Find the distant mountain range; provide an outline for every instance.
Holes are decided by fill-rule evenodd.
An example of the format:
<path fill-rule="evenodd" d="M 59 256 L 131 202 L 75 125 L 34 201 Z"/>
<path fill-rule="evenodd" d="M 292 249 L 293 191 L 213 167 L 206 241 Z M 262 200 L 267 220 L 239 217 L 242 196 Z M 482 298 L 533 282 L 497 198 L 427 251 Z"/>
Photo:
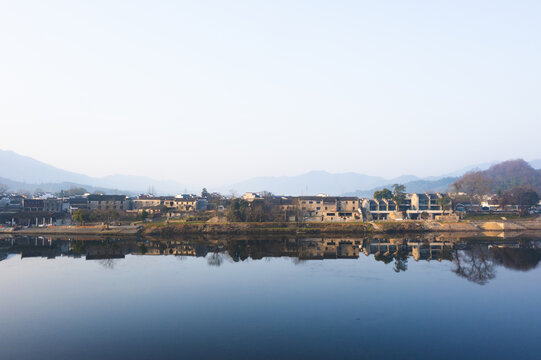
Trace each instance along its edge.
<path fill-rule="evenodd" d="M 440 179 L 432 180 L 417 180 L 406 182 L 400 183 L 406 186 L 406 191 L 410 193 L 421 192 L 447 192 L 452 184 L 460 177 L 445 177 Z M 344 193 L 343 195 L 347 196 L 368 197 L 372 197 L 374 192 L 383 188 L 387 188 L 392 190 L 392 185 L 397 183 L 395 182 L 391 182 L 381 186 L 375 187 L 369 190 L 359 190 L 352 192 Z"/>
<path fill-rule="evenodd" d="M 74 187 L 83 187 L 90 191 L 99 191 L 108 193 L 127 193 L 132 194 L 145 192 L 152 186 L 158 194 L 176 194 L 184 192 L 186 185 L 179 182 L 158 180 L 142 176 L 114 175 L 98 178 L 63 170 L 29 157 L 23 156 L 11 151 L 0 150 L 0 182 L 9 186 L 10 190 L 15 191 L 20 190 L 33 191 L 38 188 L 48 191 L 57 191 Z"/>
<path fill-rule="evenodd" d="M 269 191 L 275 194 L 302 195 L 311 195 L 321 193 L 332 195 L 339 195 L 365 197 L 371 197 L 375 191 L 385 187 L 391 188 L 393 184 L 405 184 L 407 192 L 444 192 L 448 190 L 451 184 L 467 172 L 473 170 L 485 170 L 498 162 L 494 162 L 472 165 L 450 173 L 422 178 L 412 175 L 406 175 L 391 179 L 386 179 L 382 177 L 355 173 L 332 174 L 325 171 L 313 171 L 296 176 L 266 177 L 258 177 L 217 189 L 223 193 L 228 193 L 232 190 L 239 194 L 250 191 L 252 192 Z M 531 166 L 537 169 L 541 168 L 541 159 L 529 162 Z"/>
<path fill-rule="evenodd" d="M 232 190 L 239 194 L 246 192 L 270 191 L 275 194 L 290 195 L 311 195 L 321 193 L 332 195 L 344 195 L 366 197 L 371 196 L 375 190 L 385 187 L 389 188 L 396 183 L 404 184 L 408 192 L 441 191 L 446 191 L 455 180 L 468 171 L 475 169 L 484 170 L 489 168 L 493 162 L 466 167 L 448 174 L 423 178 L 412 175 L 406 175 L 391 179 L 351 172 L 347 173 L 332 174 L 325 171 L 312 171 L 297 176 L 263 177 L 258 177 L 227 186 L 208 190 L 217 191 L 226 194 Z M 55 192 L 75 187 L 82 187 L 91 192 L 99 191 L 109 194 L 116 194 L 120 193 L 135 194 L 146 192 L 152 186 L 157 194 L 177 194 L 185 191 L 186 185 L 176 181 L 164 181 L 141 176 L 115 175 L 98 178 L 60 169 L 29 157 L 23 156 L 11 151 L 0 150 L 0 183 L 8 186 L 11 191 L 23 190 L 32 192 L 37 188 L 47 191 Z M 541 159 L 529 162 L 531 166 L 537 169 L 541 169 Z"/>
<path fill-rule="evenodd" d="M 312 171 L 296 176 L 268 177 L 258 177 L 241 182 L 226 187 L 218 188 L 220 192 L 227 193 L 233 190 L 238 193 L 242 193 L 250 191 L 256 192 L 265 190 L 280 195 L 309 195 L 321 193 L 336 195 L 342 194 L 357 188 L 369 189 L 383 184 L 392 183 L 401 183 L 418 180 L 418 177 L 411 175 L 406 175 L 392 179 L 386 179 L 382 177 L 355 173 L 354 172 L 334 174 L 323 171 Z"/>
<path fill-rule="evenodd" d="M 88 185 L 70 182 L 48 183 L 40 183 L 40 184 L 20 182 L 0 177 L 0 187 L 4 185 L 7 186 L 8 190 L 18 192 L 27 192 L 32 193 L 38 190 L 41 192 L 47 192 L 54 193 L 59 192 L 62 190 L 66 190 L 76 188 L 83 188 L 92 193 L 99 192 L 113 195 L 116 194 L 136 194 L 133 192 L 106 188 L 96 187 Z"/>

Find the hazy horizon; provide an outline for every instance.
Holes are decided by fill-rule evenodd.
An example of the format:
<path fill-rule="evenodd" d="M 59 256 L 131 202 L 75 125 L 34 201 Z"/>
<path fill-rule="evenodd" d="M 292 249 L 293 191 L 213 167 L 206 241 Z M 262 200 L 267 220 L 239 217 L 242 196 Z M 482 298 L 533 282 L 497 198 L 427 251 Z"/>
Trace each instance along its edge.
<path fill-rule="evenodd" d="M 541 30 L 539 2 L 456 2 L 446 4 L 424 1 L 413 4 L 391 2 L 271 2 L 139 2 L 127 5 L 107 2 L 24 1 L 0 3 L 0 38 L 3 54 L 0 58 L 0 116 L 5 130 L 0 147 L 69 171 L 96 177 L 118 174 L 136 175 L 214 186 L 261 176 L 293 176 L 316 170 L 338 173 L 354 172 L 391 178 L 407 174 L 423 177 L 448 173 L 471 165 L 517 158 L 539 159 L 538 139 L 541 128 L 538 100 L 541 96 L 541 49 L 534 45 Z"/>
<path fill-rule="evenodd" d="M 332 173 L 324 169 L 316 169 L 297 174 L 275 175 L 264 175 L 260 177 L 267 178 L 275 178 L 288 177 L 293 178 L 312 173 L 327 173 L 333 175 L 345 175 L 349 174 L 364 175 L 371 177 L 380 177 L 390 181 L 398 180 L 398 178 L 405 178 L 399 182 L 408 182 L 416 179 L 408 179 L 411 177 L 415 177 L 419 179 L 438 179 L 447 176 L 460 176 L 466 171 L 471 170 L 488 168 L 490 165 L 513 159 L 507 159 L 505 160 L 496 160 L 481 164 L 470 164 L 466 165 L 461 168 L 451 170 L 446 173 L 435 173 L 428 176 L 422 177 L 415 174 L 402 174 L 391 178 L 382 176 L 378 174 L 355 172 Z M 200 188 L 206 187 L 213 191 L 217 190 L 222 192 L 228 190 L 237 190 L 227 187 L 235 183 L 221 183 L 209 181 L 202 183 L 183 183 L 182 180 L 153 177 L 150 177 L 154 180 L 161 181 L 176 181 L 183 184 L 193 192 Z M 56 181 L 29 179 L 19 176 L 11 176 L 8 174 L 0 174 L 0 178 L 4 177 L 14 181 L 34 183 L 38 184 L 43 183 L 51 183 L 68 181 L 65 179 Z M 132 173 L 116 173 L 107 175 L 100 177 L 95 177 L 96 179 L 120 176 L 128 176 L 126 177 L 139 176 Z M 70 169 L 60 168 L 53 163 L 43 162 L 43 164 L 55 167 L 60 170 L 71 172 L 86 176 L 92 176 L 84 172 L 80 173 L 75 172 Z M 26 156 L 7 149 L 0 149 L 0 152 L 10 152 L 18 156 L 23 156 L 33 160 L 38 160 L 31 157 Z M 241 179 L 236 183 L 244 183 L 259 177 L 252 177 Z M 541 159 L 523 159 L 529 162 L 541 163 Z M 380 185 L 374 185 L 367 188 L 360 187 L 358 190 L 369 190 Z M 144 186 L 152 187 L 156 186 L 150 182 Z M 250 189 L 255 191 L 257 189 Z"/>

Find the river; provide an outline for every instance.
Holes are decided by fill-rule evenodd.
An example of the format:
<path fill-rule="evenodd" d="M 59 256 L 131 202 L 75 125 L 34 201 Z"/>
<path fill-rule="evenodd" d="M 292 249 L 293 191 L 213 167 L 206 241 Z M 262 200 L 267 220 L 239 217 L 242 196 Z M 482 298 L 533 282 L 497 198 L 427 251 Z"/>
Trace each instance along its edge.
<path fill-rule="evenodd" d="M 238 238 L 146 239 L 19 237 L 0 238 L 0 359 L 278 359 L 538 359 L 541 352 L 541 266 L 541 236 L 509 238 L 304 238 L 282 237 L 270 239 Z"/>

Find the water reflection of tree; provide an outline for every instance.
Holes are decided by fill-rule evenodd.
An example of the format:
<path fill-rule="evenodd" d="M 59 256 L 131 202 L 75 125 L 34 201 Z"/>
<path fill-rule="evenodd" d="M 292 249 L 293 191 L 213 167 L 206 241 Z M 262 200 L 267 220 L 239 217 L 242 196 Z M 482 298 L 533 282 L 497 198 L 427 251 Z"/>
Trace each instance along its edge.
<path fill-rule="evenodd" d="M 144 243 L 139 246 L 139 252 L 141 255 L 145 255 L 148 251 L 148 249 L 146 245 L 146 243 L 145 245 Z"/>
<path fill-rule="evenodd" d="M 399 247 L 398 251 L 396 252 L 394 257 L 395 263 L 394 271 L 398 273 L 402 271 L 403 272 L 405 272 L 408 268 L 408 261 L 409 253 L 406 248 L 405 250 L 403 247 Z"/>
<path fill-rule="evenodd" d="M 83 241 L 79 241 L 75 242 L 72 249 L 75 254 L 82 255 L 85 251 L 85 245 Z"/>
<path fill-rule="evenodd" d="M 456 248 L 453 261 L 455 265 L 454 269 L 452 271 L 457 274 L 457 275 L 480 285 L 485 285 L 490 280 L 495 279 L 495 271 L 493 262 L 485 248 L 478 244 L 472 244 L 469 250 L 458 251 Z"/>
<path fill-rule="evenodd" d="M 114 269 L 115 265 L 115 259 L 111 258 L 107 258 L 105 259 L 100 259 L 99 262 L 103 267 L 110 270 Z"/>
<path fill-rule="evenodd" d="M 276 253 L 280 253 L 281 249 L 281 242 L 275 241 L 256 241 L 240 240 L 238 241 L 229 241 L 225 247 L 229 256 L 234 262 L 245 261 L 249 258 L 259 260 L 263 258 L 267 255 L 273 253 L 273 249 L 278 249 Z"/>
<path fill-rule="evenodd" d="M 394 259 L 394 258 L 393 254 L 387 253 L 388 252 L 384 253 L 378 251 L 378 252 L 374 254 L 374 258 L 376 261 L 380 261 L 384 263 L 384 264 L 388 264 L 392 262 Z"/>
<path fill-rule="evenodd" d="M 120 257 L 124 258 L 123 253 L 124 249 L 121 244 L 113 239 L 108 239 L 102 242 L 92 252 L 101 257 L 99 262 L 104 268 L 113 270 L 117 261 L 114 261 Z"/>
<path fill-rule="evenodd" d="M 245 241 L 229 241 L 226 246 L 228 254 L 234 262 L 237 262 L 246 260 L 249 256 L 249 250 L 247 246 L 247 242 Z"/>
<path fill-rule="evenodd" d="M 396 250 L 392 252 L 391 249 L 387 248 L 387 251 L 384 252 L 379 249 L 374 255 L 374 260 L 383 262 L 384 264 L 388 264 L 394 261 L 394 266 L 393 270 L 398 273 L 406 271 L 408 267 L 408 262 L 409 252 L 406 246 L 400 244 L 396 244 Z"/>
<path fill-rule="evenodd" d="M 526 271 L 536 268 L 541 260 L 541 249 L 537 249 L 530 241 L 521 241 L 518 248 L 512 247 L 491 247 L 490 252 L 491 256 L 496 264 L 500 265 L 513 270 Z"/>
<path fill-rule="evenodd" d="M 212 252 L 207 258 L 207 264 L 211 266 L 215 266 L 218 267 L 223 263 L 224 259 L 223 254 L 220 253 L 216 251 L 217 252 Z"/>

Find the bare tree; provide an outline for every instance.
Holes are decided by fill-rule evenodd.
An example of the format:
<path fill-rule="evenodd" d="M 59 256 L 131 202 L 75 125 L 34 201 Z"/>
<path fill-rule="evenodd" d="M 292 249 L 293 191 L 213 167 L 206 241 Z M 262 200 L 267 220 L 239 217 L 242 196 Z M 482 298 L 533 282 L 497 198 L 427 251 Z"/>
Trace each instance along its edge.
<path fill-rule="evenodd" d="M 465 278 L 470 281 L 484 286 L 489 281 L 495 278 L 496 275 L 493 262 L 488 253 L 479 244 L 471 245 L 471 249 L 462 251 L 455 250 L 455 255 L 453 260 L 455 264 L 455 267 L 452 271 L 461 277 Z"/>
<path fill-rule="evenodd" d="M 105 269 L 109 269 L 110 270 L 114 269 L 115 265 L 115 259 L 111 258 L 107 258 L 99 260 L 99 262 Z"/>
<path fill-rule="evenodd" d="M 498 203 L 500 207 L 503 211 L 505 211 L 509 205 L 513 205 L 514 200 L 514 196 L 512 191 L 510 190 L 506 190 L 498 195 Z"/>
<path fill-rule="evenodd" d="M 223 255 L 220 253 L 216 251 L 211 253 L 207 260 L 208 265 L 213 266 L 219 267 L 222 263 L 224 260 Z"/>
<path fill-rule="evenodd" d="M 491 180 L 485 175 L 479 171 L 473 171 L 467 173 L 454 183 L 453 186 L 457 192 L 461 192 L 465 193 L 468 197 L 470 204 L 470 210 L 472 209 L 475 201 L 479 206 L 484 196 L 490 193 L 491 189 Z"/>
<path fill-rule="evenodd" d="M 536 205 L 539 201 L 539 196 L 536 191 L 532 187 L 526 186 L 518 186 L 513 189 L 513 193 L 515 202 L 519 207 L 520 213 L 522 215 L 527 215 L 532 207 L 532 206 Z"/>

